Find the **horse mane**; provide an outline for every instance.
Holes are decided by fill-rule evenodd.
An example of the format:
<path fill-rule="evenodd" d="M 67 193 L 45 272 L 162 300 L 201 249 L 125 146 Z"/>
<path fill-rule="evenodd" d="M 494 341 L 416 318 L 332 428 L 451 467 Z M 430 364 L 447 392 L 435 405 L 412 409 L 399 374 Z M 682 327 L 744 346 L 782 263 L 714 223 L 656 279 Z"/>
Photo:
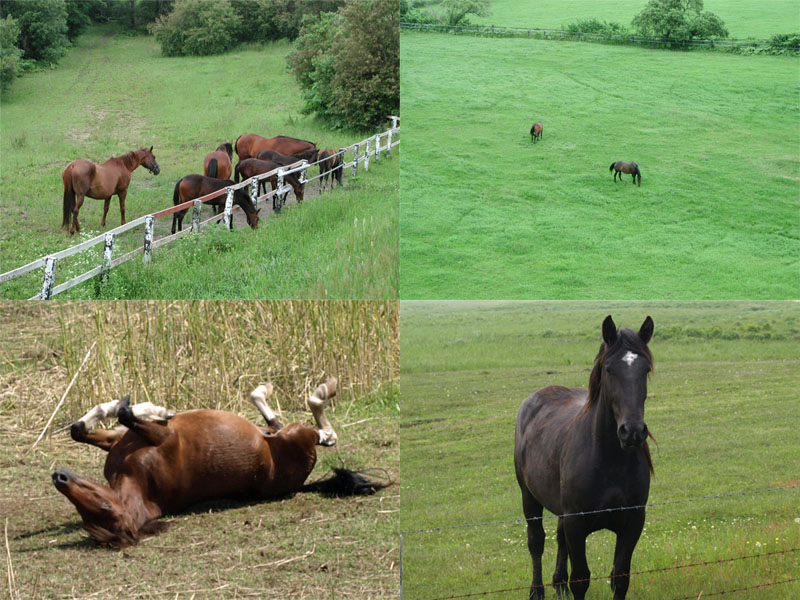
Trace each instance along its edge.
<path fill-rule="evenodd" d="M 139 166 L 140 162 L 136 156 L 139 151 L 145 150 L 142 148 L 138 150 L 133 150 L 125 154 L 115 158 L 123 163 L 128 170 L 132 170 L 136 167 Z"/>

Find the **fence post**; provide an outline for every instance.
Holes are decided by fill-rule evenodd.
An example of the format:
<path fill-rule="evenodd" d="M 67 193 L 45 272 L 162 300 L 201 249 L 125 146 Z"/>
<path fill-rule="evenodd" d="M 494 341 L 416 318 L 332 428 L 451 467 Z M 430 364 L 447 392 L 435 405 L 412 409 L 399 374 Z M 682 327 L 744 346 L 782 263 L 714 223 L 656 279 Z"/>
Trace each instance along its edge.
<path fill-rule="evenodd" d="M 145 218 L 144 245 L 143 261 L 146 265 L 151 262 L 152 247 L 154 231 L 154 217 L 148 214 Z"/>
<path fill-rule="evenodd" d="M 230 187 L 226 188 L 227 193 L 225 204 L 223 220 L 226 228 L 232 229 L 232 213 L 234 190 Z"/>
<path fill-rule="evenodd" d="M 338 153 L 338 166 L 334 172 L 333 175 L 339 174 L 339 182 L 341 188 L 342 184 L 344 165 L 344 155 L 347 149 L 343 148 L 339 148 Z M 333 178 L 331 184 L 331 190 L 333 187 Z"/>
<path fill-rule="evenodd" d="M 103 264 L 100 278 L 102 283 L 106 280 L 111 267 L 115 234 L 111 233 L 105 233 L 105 242 L 103 254 Z"/>
<path fill-rule="evenodd" d="M 388 118 L 392 120 L 392 129 L 396 129 L 398 126 L 399 117 L 395 116 L 389 116 Z"/>
<path fill-rule="evenodd" d="M 393 131 L 394 130 L 390 129 L 387 134 L 387 147 L 386 152 L 387 158 L 391 158 L 392 139 L 392 135 Z"/>
<path fill-rule="evenodd" d="M 352 174 L 353 177 L 357 176 L 358 164 L 359 156 L 359 144 L 357 143 L 355 144 L 354 145 L 354 160 Z"/>
<path fill-rule="evenodd" d="M 41 299 L 46 300 L 50 300 L 52 297 L 52 290 L 54 286 L 57 262 L 57 259 L 51 257 L 47 257 L 45 262 L 44 275 L 41 295 Z"/>
<path fill-rule="evenodd" d="M 281 190 L 284 184 L 284 173 L 282 169 L 278 169 L 277 174 L 276 194 L 273 197 L 273 209 L 274 213 L 280 213 L 283 203 L 284 198 Z"/>
<path fill-rule="evenodd" d="M 368 138 L 366 141 L 364 161 L 364 170 L 367 171 L 369 170 L 369 161 L 371 150 L 371 144 L 372 138 Z"/>
<path fill-rule="evenodd" d="M 195 199 L 193 203 L 193 207 L 191 228 L 192 232 L 197 233 L 200 231 L 200 221 L 202 205 L 202 201 Z"/>
<path fill-rule="evenodd" d="M 375 135 L 375 159 L 377 162 L 380 158 L 381 142 L 381 134 L 379 133 Z"/>
<path fill-rule="evenodd" d="M 254 208 L 257 208 L 258 198 L 258 193 L 259 181 L 256 177 L 251 181 L 250 190 L 250 198 Z"/>

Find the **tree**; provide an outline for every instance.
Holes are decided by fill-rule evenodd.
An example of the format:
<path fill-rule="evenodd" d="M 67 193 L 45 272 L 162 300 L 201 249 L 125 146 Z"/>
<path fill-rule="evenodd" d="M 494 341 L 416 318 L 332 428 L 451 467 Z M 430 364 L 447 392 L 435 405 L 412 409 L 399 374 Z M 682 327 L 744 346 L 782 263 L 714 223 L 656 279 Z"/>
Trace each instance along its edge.
<path fill-rule="evenodd" d="M 490 14 L 490 7 L 489 0 L 443 0 L 438 9 L 434 9 L 434 14 L 442 24 L 450 26 L 464 25 L 469 24 L 468 15 L 473 14 L 479 16 L 486 16 Z"/>
<path fill-rule="evenodd" d="M 17 44 L 20 32 L 19 26 L 14 18 L 9 15 L 4 19 L 0 19 L 0 87 L 4 90 L 8 88 L 11 82 L 18 75 L 19 67 L 19 60 L 22 53 Z"/>
<path fill-rule="evenodd" d="M 703 11 L 703 0 L 650 0 L 644 9 L 634 17 L 632 24 L 642 35 L 655 37 L 663 41 L 684 44 L 695 38 L 707 39 L 717 37 L 728 37 L 728 32 L 722 20 L 716 15 L 708 11 Z"/>
<path fill-rule="evenodd" d="M 20 28 L 19 46 L 23 53 L 23 58 L 50 63 L 55 63 L 66 51 L 69 46 L 67 17 L 68 15 L 65 0 L 32 0 L 28 1 L 10 0 L 4 0 L 0 6 L 2 10 L 0 17 L 13 16 Z"/>
<path fill-rule="evenodd" d="M 229 0 L 177 0 L 173 11 L 168 15 L 160 17 L 150 28 L 156 39 L 160 44 L 163 54 L 167 56 L 198 55 L 208 55 L 222 53 L 238 44 L 235 34 L 240 26 L 241 19 L 233 11 Z"/>

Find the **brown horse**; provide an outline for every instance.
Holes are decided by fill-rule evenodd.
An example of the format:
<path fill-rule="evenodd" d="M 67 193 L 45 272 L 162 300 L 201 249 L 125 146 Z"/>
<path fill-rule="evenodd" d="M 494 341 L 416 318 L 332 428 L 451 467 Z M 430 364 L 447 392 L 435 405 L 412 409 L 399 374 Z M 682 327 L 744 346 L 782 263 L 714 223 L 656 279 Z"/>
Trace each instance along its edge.
<path fill-rule="evenodd" d="M 233 147 L 230 142 L 226 142 L 217 147 L 216 151 L 207 155 L 204 160 L 204 175 L 212 178 L 229 179 L 232 173 L 232 163 Z"/>
<path fill-rule="evenodd" d="M 319 163 L 320 175 L 322 175 L 322 187 L 324 188 L 327 183 L 329 174 L 331 178 L 330 188 L 334 187 L 333 186 L 335 180 L 342 187 L 342 162 L 339 154 L 335 149 L 327 148 L 319 151 L 318 160 L 323 161 Z"/>
<path fill-rule="evenodd" d="M 538 138 L 542 136 L 543 126 L 542 122 L 536 122 L 532 127 L 530 131 L 531 137 L 532 142 L 535 143 Z"/>
<path fill-rule="evenodd" d="M 288 156 L 273 150 L 266 150 L 259 152 L 255 158 L 272 161 L 282 166 L 290 165 L 303 160 L 306 160 L 310 162 L 316 162 L 318 157 L 318 150 L 315 148 L 298 154 Z"/>
<path fill-rule="evenodd" d="M 84 159 L 73 160 L 64 170 L 62 176 L 64 187 L 62 228 L 68 229 L 72 217 L 71 235 L 80 230 L 78 215 L 85 196 L 105 201 L 101 226 L 105 226 L 111 197 L 116 194 L 119 199 L 121 214 L 121 224 L 125 224 L 125 201 L 132 171 L 143 164 L 153 175 L 159 175 L 160 169 L 150 146 L 149 150 L 145 148 L 129 152 L 121 156 L 111 158 L 100 165 Z"/>
<path fill-rule="evenodd" d="M 312 142 L 307 141 L 285 136 L 279 136 L 271 138 L 265 138 L 256 134 L 245 134 L 236 139 L 235 148 L 240 160 L 257 157 L 259 153 L 265 150 L 274 150 L 285 155 L 296 155 L 311 150 L 316 150 L 316 144 Z"/>
<path fill-rule="evenodd" d="M 615 183 L 618 175 L 621 182 L 622 178 L 622 173 L 632 174 L 632 183 L 636 183 L 638 176 L 638 185 L 641 186 L 641 173 L 637 164 L 633 162 L 628 162 L 618 161 L 611 164 L 609 170 L 614 172 L 614 179 Z"/>
<path fill-rule="evenodd" d="M 184 177 L 175 184 L 173 195 L 173 205 L 177 205 L 187 201 L 196 199 L 235 184 L 235 182 L 228 179 L 216 179 L 197 174 L 192 174 Z M 246 214 L 248 223 L 252 229 L 257 229 L 259 219 L 258 214 L 260 209 L 255 209 L 250 198 L 242 188 L 234 191 L 233 204 L 239 206 Z M 182 230 L 182 221 L 188 209 L 173 213 L 172 234 Z M 206 202 L 214 208 L 215 215 L 223 211 L 227 196 L 224 194 Z"/>
<path fill-rule="evenodd" d="M 144 536 L 159 534 L 169 526 L 158 519 L 165 514 L 177 513 L 198 502 L 230 498 L 275 498 L 316 487 L 303 484 L 316 464 L 316 445 L 333 446 L 338 439 L 323 411 L 336 392 L 337 378 L 330 378 L 314 391 L 308 402 L 316 422 L 316 427 L 295 423 L 283 426 L 265 403 L 272 391 L 271 384 L 257 388 L 250 397 L 267 421 L 267 428 L 260 427 L 233 413 L 216 410 L 193 410 L 175 413 L 148 403 L 129 406 L 129 397 L 99 405 L 73 424 L 71 430 L 72 439 L 96 446 L 108 452 L 103 471 L 109 485 L 99 485 L 77 476 L 66 469 L 59 469 L 52 473 L 53 485 L 77 508 L 85 528 L 97 542 L 119 547 L 134 545 Z M 353 487 L 351 476 L 345 489 L 326 489 L 330 493 L 372 493 L 387 485 L 370 482 L 347 471 L 358 483 Z M 111 429 L 88 430 L 99 421 L 116 415 L 121 426 Z"/>
<path fill-rule="evenodd" d="M 240 179 L 245 180 L 257 175 L 263 174 L 278 168 L 284 166 L 272 161 L 250 158 L 239 161 L 235 168 L 234 180 L 238 183 Z M 304 198 L 304 189 L 295 173 L 284 175 L 285 182 L 291 185 L 296 197 L 298 203 L 302 202 Z M 259 193 L 266 190 L 266 182 L 269 181 L 274 191 L 277 187 L 277 175 L 273 175 L 265 179 L 259 180 Z"/>

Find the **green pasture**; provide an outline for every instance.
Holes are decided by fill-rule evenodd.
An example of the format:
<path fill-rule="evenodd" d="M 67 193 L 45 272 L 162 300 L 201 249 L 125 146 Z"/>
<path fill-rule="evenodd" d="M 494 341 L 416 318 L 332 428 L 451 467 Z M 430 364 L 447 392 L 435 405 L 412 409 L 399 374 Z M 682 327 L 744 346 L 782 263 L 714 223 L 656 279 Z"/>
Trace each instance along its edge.
<path fill-rule="evenodd" d="M 536 2 L 520 2 L 516 0 L 491 0 L 491 14 L 485 17 L 470 17 L 471 23 L 512 27 L 557 29 L 566 24 L 581 20 L 594 18 L 611 22 L 617 22 L 630 28 L 633 17 L 647 4 L 646 0 L 544 0 Z M 800 10 L 795 2 L 788 0 L 766 0 L 759 2 L 748 0 L 705 0 L 704 9 L 718 15 L 724 22 L 729 31 L 730 37 L 739 39 L 748 38 L 766 39 L 775 34 L 793 32 L 800 29 Z"/>
<path fill-rule="evenodd" d="M 75 48 L 52 70 L 23 76 L 2 97 L 0 188 L 3 196 L 3 227 L 0 233 L 0 271 L 6 271 L 101 233 L 102 200 L 86 199 L 80 213 L 81 233 L 72 239 L 60 228 L 63 196 L 62 169 L 74 158 L 87 158 L 97 162 L 151 144 L 162 171 L 157 177 L 140 167 L 133 174 L 126 205 L 127 220 L 171 206 L 175 181 L 187 174 L 201 172 L 203 157 L 225 141 L 232 141 L 245 132 L 256 132 L 265 136 L 286 135 L 311 140 L 321 147 L 342 147 L 366 137 L 363 132 L 331 131 L 320 121 L 302 114 L 302 93 L 287 70 L 285 58 L 292 46 L 284 42 L 248 47 L 219 56 L 165 58 L 152 37 L 124 35 L 111 26 L 93 27 L 78 39 Z M 246 279 L 253 297 L 301 297 L 337 287 L 334 271 L 371 297 L 396 297 L 397 211 L 388 197 L 397 197 L 397 164 L 386 167 L 377 177 L 370 172 L 358 178 L 356 208 L 327 208 L 327 215 L 348 217 L 347 247 L 359 251 L 350 264 L 315 250 L 300 250 L 306 258 L 285 262 L 285 271 L 269 266 L 271 279 L 294 281 L 296 271 L 308 272 L 295 287 L 288 283 L 279 289 Z M 41 290 L 41 271 L 3 285 L 0 295 L 7 298 L 29 297 Z M 95 256 L 69 258 L 59 265 L 58 283 L 97 264 Z M 213 270 L 219 267 L 205 257 L 185 266 L 191 271 L 200 271 L 212 281 L 229 274 Z M 268 236 L 270 219 L 264 219 L 259 232 L 238 231 L 231 235 L 235 246 Z M 316 232 L 293 230 L 289 223 L 280 225 L 293 245 L 303 244 Z M 176 284 L 175 293 L 194 285 L 186 267 L 174 270 L 170 279 L 187 279 Z M 141 243 L 141 229 L 125 237 L 115 257 Z M 113 197 L 105 231 L 121 224 L 117 197 Z M 240 297 L 222 283 L 207 293 L 216 297 Z M 343 204 L 349 197 L 346 193 L 308 202 Z M 258 252 L 241 255 L 239 262 L 259 261 Z M 366 220 L 369 227 L 354 230 L 352 222 Z M 91 297 L 94 292 L 75 291 L 71 297 Z M 154 282 L 154 295 L 161 287 L 161 282 Z M 169 218 L 157 225 L 169 228 Z M 144 283 L 129 287 L 132 294 Z M 328 240 L 330 249 L 338 240 Z"/>
<path fill-rule="evenodd" d="M 524 598 L 532 575 L 524 522 L 514 521 L 523 517 L 513 463 L 514 423 L 521 400 L 546 385 L 586 387 L 593 360 L 600 345 L 602 320 L 610 313 L 619 327 L 638 328 L 648 313 L 655 321 L 655 333 L 650 345 L 656 365 L 648 386 L 646 421 L 657 442 L 651 444 L 655 469 L 649 501 L 655 503 L 798 484 L 800 447 L 796 433 L 800 412 L 796 391 L 800 336 L 800 307 L 792 302 L 421 302 L 401 302 L 401 463 L 403 467 L 401 529 L 403 536 L 405 597 L 417 600 L 518 588 L 508 593 L 493 593 L 486 597 Z M 739 595 L 751 599 L 796 599 L 800 583 L 777 583 L 797 576 L 800 559 L 800 535 L 797 488 L 763 493 L 694 501 L 648 508 L 645 529 L 633 557 L 633 572 L 734 558 L 738 560 L 632 576 L 629 599 L 696 598 L 731 589 L 774 583 Z M 611 598 L 606 579 L 612 564 L 614 535 L 604 530 L 588 537 L 587 554 L 593 577 L 587 598 Z M 544 583 L 551 581 L 555 558 L 555 519 L 545 518 Z M 513 521 L 470 527 L 447 527 L 496 521 Z M 440 527 L 441 531 L 415 531 Z"/>
<path fill-rule="evenodd" d="M 521 39 L 492 39 L 442 34 L 404 33 L 401 42 L 402 99 L 406 134 L 401 179 L 401 286 L 403 299 L 494 298 L 581 299 L 686 299 L 795 298 L 800 287 L 798 212 L 800 191 L 800 123 L 797 116 L 798 79 L 796 58 L 744 56 L 705 52 L 675 52 L 594 44 Z M 616 184 L 608 165 L 619 160 L 638 162 L 643 174 L 641 187 L 631 185 L 631 175 Z M 533 121 L 544 122 L 543 139 L 533 145 L 529 133 Z"/>

